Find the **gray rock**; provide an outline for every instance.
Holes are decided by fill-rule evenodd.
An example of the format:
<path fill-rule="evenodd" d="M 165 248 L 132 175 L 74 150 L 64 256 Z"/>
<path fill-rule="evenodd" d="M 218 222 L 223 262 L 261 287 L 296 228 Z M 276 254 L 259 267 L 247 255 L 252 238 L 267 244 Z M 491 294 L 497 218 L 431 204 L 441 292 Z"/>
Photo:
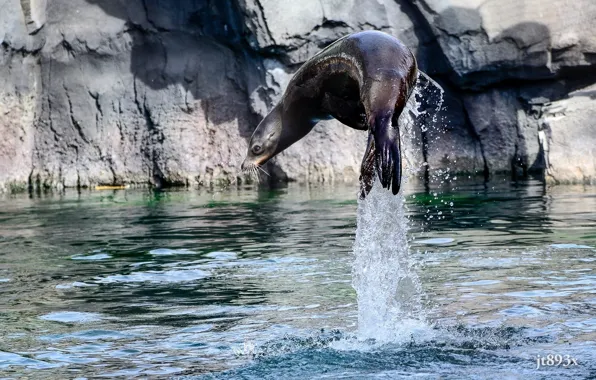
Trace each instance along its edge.
<path fill-rule="evenodd" d="M 29 36 L 21 3 L 14 0 L 1 0 L 0 5 L 0 67 L 0 77 L 4 80 L 0 85 L 0 142 L 0 191 L 26 189 L 29 184 L 34 152 L 34 124 L 38 113 L 39 99 L 42 89 L 39 60 L 37 56 L 29 54 L 39 49 L 43 41 L 41 35 Z"/>
<path fill-rule="evenodd" d="M 542 141 L 547 155 L 547 179 L 553 183 L 569 183 L 596 184 L 596 84 L 571 93 L 569 98 L 555 102 L 545 107 L 543 120 L 545 130 Z"/>
<path fill-rule="evenodd" d="M 168 184 L 193 185 L 234 177 L 245 150 L 245 138 L 254 122 L 250 114 L 242 74 L 245 70 L 241 61 L 231 50 L 210 39 L 199 38 L 177 31 L 164 33 L 158 37 L 126 28 L 127 21 L 107 14 L 97 7 L 67 7 L 56 1 L 49 13 L 58 24 L 74 22 L 76 33 L 50 34 L 44 50 L 43 73 L 45 88 L 36 144 L 40 147 L 33 173 L 35 180 L 46 186 L 87 186 L 122 183 L 164 185 Z M 163 17 L 151 22 L 161 28 L 172 27 Z"/>
<path fill-rule="evenodd" d="M 306 182 L 325 182 L 346 181 L 350 182 L 356 180 L 359 176 L 361 160 L 365 150 L 366 140 L 366 132 L 353 130 L 336 121 L 326 121 L 318 124 L 310 134 L 277 156 L 269 166 L 272 170 L 272 174 L 279 179 Z"/>
<path fill-rule="evenodd" d="M 416 0 L 417 6 L 438 40 L 442 50 L 454 73 L 452 79 L 462 86 L 474 88 L 483 87 L 512 78 L 531 79 L 549 78 L 558 75 L 565 75 L 563 68 L 596 65 L 594 58 L 596 42 L 596 3 L 590 0 L 580 0 L 572 2 L 554 1 L 545 6 L 543 2 L 535 0 L 522 0 L 513 2 L 474 0 Z"/>
<path fill-rule="evenodd" d="M 263 68 L 265 71 L 265 79 L 263 84 L 258 86 L 250 95 L 250 105 L 253 112 L 261 119 L 265 117 L 273 107 L 273 106 L 279 102 L 292 77 L 293 73 L 291 70 L 278 61 L 271 59 L 263 59 Z"/>
<path fill-rule="evenodd" d="M 393 34 L 413 48 L 421 68 L 440 78 L 445 88 L 445 108 L 438 113 L 412 119 L 408 111 L 400 120 L 406 173 L 440 181 L 452 173 L 526 175 L 548 169 L 549 178 L 562 182 L 595 177 L 589 151 L 566 163 L 561 146 L 587 146 L 593 125 L 589 97 L 575 91 L 567 101 L 568 92 L 596 83 L 596 3 L 591 0 L 568 2 L 555 1 L 547 7 L 538 0 L 507 2 L 492 0 L 347 0 L 325 0 L 310 2 L 259 0 L 186 0 L 174 3 L 155 0 L 0 0 L 0 111 L 0 190 L 34 187 L 74 187 L 100 184 L 191 185 L 234 180 L 253 129 L 280 97 L 298 66 L 333 40 L 355 30 L 378 29 Z M 267 166 L 273 180 L 322 181 L 356 180 L 367 135 L 332 121 L 320 124 L 310 135 L 283 153 Z M 429 108 L 436 100 L 428 97 Z"/>
<path fill-rule="evenodd" d="M 32 57 L 22 57 L 0 48 L 0 78 L 13 78 L 19 81 L 9 87 L 5 84 L 3 90 L 0 94 L 0 149 L 0 192 L 8 190 L 22 190 L 27 188 L 32 165 L 32 160 L 34 148 L 34 123 L 37 110 L 37 99 L 39 92 L 40 75 L 38 62 Z"/>
<path fill-rule="evenodd" d="M 485 168 L 484 157 L 479 139 L 473 128 L 469 125 L 463 103 L 454 92 L 446 87 L 443 104 L 440 112 L 427 121 L 422 128 L 425 132 L 425 142 L 426 160 L 430 179 L 442 182 L 448 174 L 451 178 L 458 174 L 483 175 Z"/>
<path fill-rule="evenodd" d="M 251 33 L 250 39 L 252 47 L 257 51 L 273 53 L 281 56 L 288 63 L 292 64 L 304 62 L 326 45 L 346 34 L 367 29 L 383 30 L 400 38 L 410 46 L 417 47 L 417 35 L 413 32 L 414 24 L 398 3 L 393 0 L 369 0 L 365 1 L 347 0 L 309 0 L 298 2 L 290 0 L 240 0 L 240 7 L 243 13 L 246 27 Z"/>
<path fill-rule="evenodd" d="M 38 32 L 44 25 L 46 21 L 46 16 L 47 0 L 20 0 L 22 9 L 25 19 L 25 21 L 29 34 L 33 34 Z"/>
<path fill-rule="evenodd" d="M 39 0 L 0 0 L 0 30 L 0 43 L 4 47 L 14 51 L 30 52 L 34 52 L 40 49 L 43 45 L 43 36 L 33 33 L 43 26 L 44 18 L 43 10 L 38 7 Z M 33 35 L 29 34 L 30 30 Z M 26 20 L 29 20 L 29 24 Z"/>
<path fill-rule="evenodd" d="M 514 91 L 503 91 L 494 89 L 480 94 L 464 96 L 464 103 L 473 128 L 479 140 L 489 173 L 496 174 L 511 173 L 512 165 L 512 160 L 516 156 L 518 139 L 518 126 L 517 113 L 520 106 L 516 99 Z"/>

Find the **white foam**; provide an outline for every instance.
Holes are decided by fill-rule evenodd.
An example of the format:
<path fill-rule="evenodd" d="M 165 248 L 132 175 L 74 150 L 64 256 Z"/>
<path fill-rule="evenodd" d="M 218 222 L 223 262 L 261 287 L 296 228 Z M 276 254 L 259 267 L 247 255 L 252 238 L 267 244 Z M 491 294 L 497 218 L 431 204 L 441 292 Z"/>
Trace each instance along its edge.
<path fill-rule="evenodd" d="M 431 239 L 419 240 L 417 242 L 418 244 L 435 245 L 449 244 L 455 241 L 455 239 L 451 238 L 429 238 Z"/>
<path fill-rule="evenodd" d="M 149 252 L 150 255 L 155 256 L 164 256 L 183 255 L 189 255 L 196 254 L 196 252 L 186 249 L 177 249 L 161 248 L 157 248 L 159 249 L 154 249 L 150 251 Z"/>
<path fill-rule="evenodd" d="M 560 249 L 591 249 L 595 247 L 585 245 L 571 244 L 551 244 L 552 249 L 553 248 Z"/>
<path fill-rule="evenodd" d="M 89 255 L 75 255 L 70 258 L 73 260 L 80 260 L 97 261 L 104 260 L 112 258 L 113 257 L 109 254 L 105 253 L 95 253 L 97 254 Z"/>
<path fill-rule="evenodd" d="M 101 314 L 96 313 L 82 312 L 77 312 L 66 311 L 62 312 L 54 312 L 38 317 L 43 320 L 65 323 L 86 323 L 98 321 L 103 318 Z"/>
<path fill-rule="evenodd" d="M 177 283 L 197 281 L 208 277 L 211 273 L 198 269 L 189 269 L 185 270 L 156 271 L 136 272 L 125 275 L 123 274 L 113 275 L 98 279 L 96 282 L 104 284 L 119 283 L 137 283 L 141 282 L 158 283 Z"/>
<path fill-rule="evenodd" d="M 218 260 L 232 260 L 237 258 L 237 254 L 235 252 L 215 251 L 216 252 L 211 252 L 205 255 L 205 257 Z"/>

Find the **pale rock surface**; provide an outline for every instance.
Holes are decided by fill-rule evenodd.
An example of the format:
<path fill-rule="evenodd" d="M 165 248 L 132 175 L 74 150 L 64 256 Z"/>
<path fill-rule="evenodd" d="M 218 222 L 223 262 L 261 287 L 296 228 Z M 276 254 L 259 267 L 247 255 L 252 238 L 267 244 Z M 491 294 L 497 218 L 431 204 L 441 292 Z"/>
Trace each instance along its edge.
<path fill-rule="evenodd" d="M 547 179 L 554 183 L 573 183 L 596 184 L 596 84 L 571 93 L 568 99 L 557 101 L 545 107 L 543 120 L 545 131 L 544 147 L 547 154 Z"/>

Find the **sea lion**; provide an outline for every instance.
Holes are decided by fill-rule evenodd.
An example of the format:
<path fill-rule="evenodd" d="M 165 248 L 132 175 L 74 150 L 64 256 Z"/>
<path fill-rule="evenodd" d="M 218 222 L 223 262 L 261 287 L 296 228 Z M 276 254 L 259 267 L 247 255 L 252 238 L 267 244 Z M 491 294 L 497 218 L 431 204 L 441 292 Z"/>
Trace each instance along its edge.
<path fill-rule="evenodd" d="M 417 62 L 409 48 L 396 38 L 380 31 L 364 31 L 342 37 L 304 63 L 291 80 L 281 100 L 259 124 L 250 139 L 248 153 L 242 165 L 243 171 L 254 171 L 273 157 L 308 134 L 319 121 L 334 118 L 351 128 L 369 131 L 368 143 L 361 167 L 360 181 L 361 185 L 360 197 L 364 198 L 371 189 L 375 171 L 383 187 L 389 189 L 396 195 L 400 189 L 402 172 L 400 139 L 398 119 L 415 87 L 418 76 Z"/>

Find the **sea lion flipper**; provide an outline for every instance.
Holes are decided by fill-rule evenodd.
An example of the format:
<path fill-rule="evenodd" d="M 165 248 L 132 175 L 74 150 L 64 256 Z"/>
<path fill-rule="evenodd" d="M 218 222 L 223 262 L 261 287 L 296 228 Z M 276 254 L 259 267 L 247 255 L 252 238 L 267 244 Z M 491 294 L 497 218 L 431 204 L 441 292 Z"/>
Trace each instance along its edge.
<path fill-rule="evenodd" d="M 375 123 L 375 128 L 373 131 L 375 143 L 375 164 L 378 177 L 383 187 L 387 189 L 391 188 L 393 194 L 395 195 L 399 192 L 401 184 L 401 155 L 399 131 L 397 125 L 393 125 L 391 116 L 389 117 L 377 117 Z"/>
<path fill-rule="evenodd" d="M 369 134 L 367 148 L 363 158 L 361 166 L 360 181 L 360 199 L 364 199 L 368 194 L 372 188 L 374 180 L 375 172 L 375 142 L 373 134 Z"/>

